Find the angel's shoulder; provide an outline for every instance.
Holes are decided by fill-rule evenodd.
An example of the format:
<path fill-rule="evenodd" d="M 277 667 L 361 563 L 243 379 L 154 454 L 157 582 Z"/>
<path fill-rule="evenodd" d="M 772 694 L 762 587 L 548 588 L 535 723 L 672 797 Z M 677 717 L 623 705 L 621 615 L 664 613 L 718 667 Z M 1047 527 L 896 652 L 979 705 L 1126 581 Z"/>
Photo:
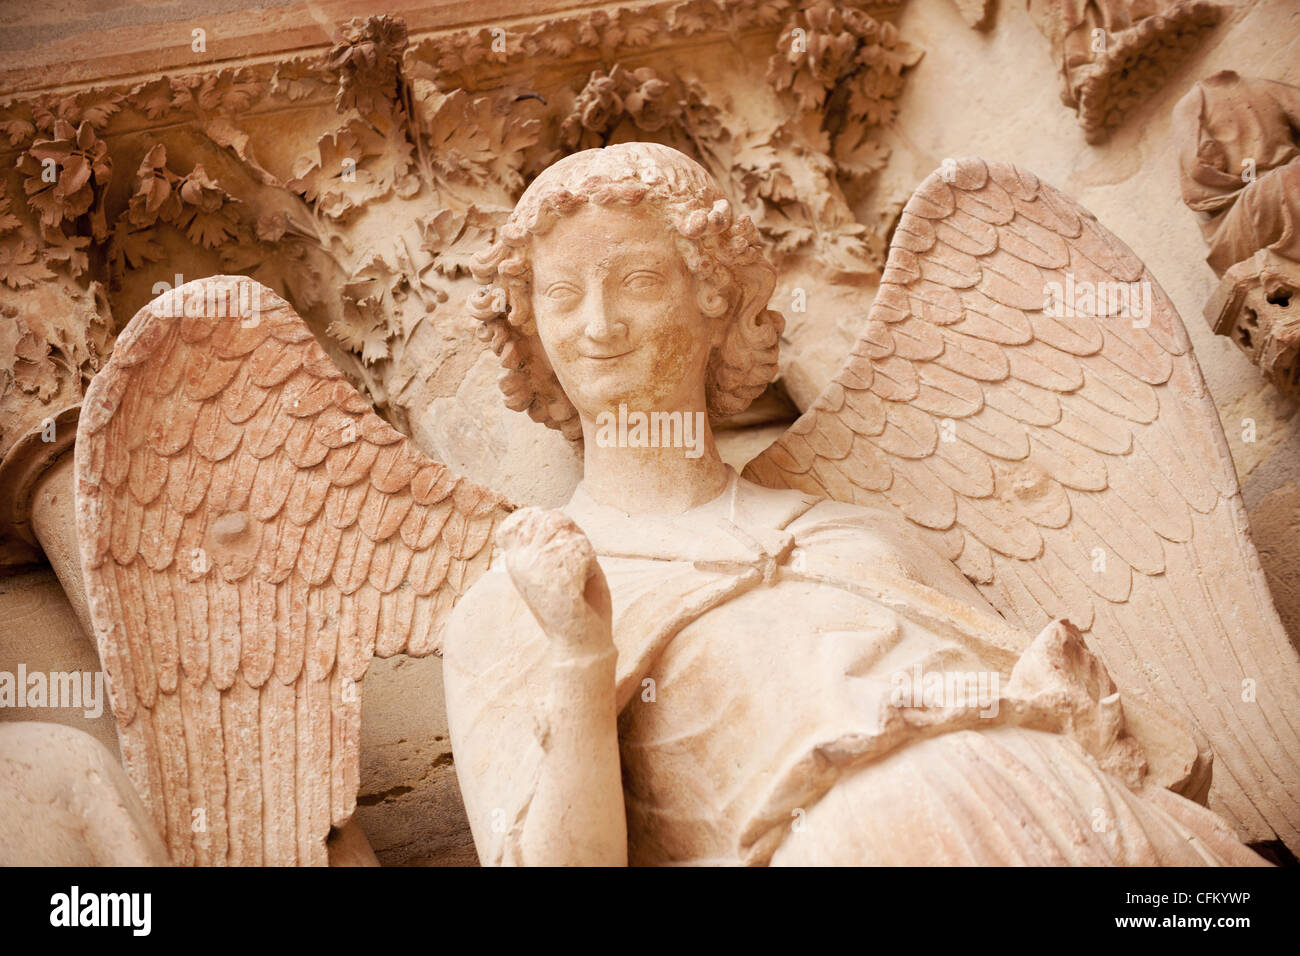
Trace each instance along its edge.
<path fill-rule="evenodd" d="M 847 503 L 798 491 L 762 487 L 742 479 L 745 513 L 762 524 L 780 528 L 805 544 L 827 543 L 842 551 L 846 549 L 859 557 L 875 557 L 883 550 L 898 554 L 926 553 L 930 550 L 908 521 L 892 509 L 877 506 Z"/>
<path fill-rule="evenodd" d="M 886 568 L 946 593 L 983 604 L 969 583 L 951 561 L 937 551 L 910 522 L 890 509 L 824 500 L 811 507 L 787 528 L 801 549 L 829 549 L 839 560 Z"/>
<path fill-rule="evenodd" d="M 444 660 L 447 665 L 472 673 L 480 673 L 489 669 L 505 655 L 511 654 L 541 636 L 533 617 L 502 564 L 497 563 L 484 573 L 459 600 L 449 620 L 444 641 Z"/>
<path fill-rule="evenodd" d="M 854 504 L 824 498 L 818 500 L 791 523 L 787 530 L 807 532 L 822 527 L 857 527 L 893 537 L 916 537 L 909 522 L 893 510 L 877 506 Z"/>
<path fill-rule="evenodd" d="M 924 557 L 927 564 L 931 550 L 910 523 L 893 511 L 884 508 L 845 503 L 827 499 L 819 501 L 786 528 L 799 541 L 815 547 L 818 541 L 824 541 L 845 556 L 874 559 L 884 554 L 911 560 Z"/>

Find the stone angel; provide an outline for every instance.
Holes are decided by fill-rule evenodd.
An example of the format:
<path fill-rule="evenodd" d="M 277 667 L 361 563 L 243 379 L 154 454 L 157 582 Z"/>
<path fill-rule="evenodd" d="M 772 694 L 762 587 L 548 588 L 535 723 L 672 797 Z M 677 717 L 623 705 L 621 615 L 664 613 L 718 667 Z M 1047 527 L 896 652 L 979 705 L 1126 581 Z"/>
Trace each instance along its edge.
<path fill-rule="evenodd" d="M 1016 167 L 974 159 L 947 164 L 918 188 L 897 225 L 883 280 L 858 343 L 818 401 L 740 475 L 720 460 L 708 418 L 740 411 L 774 379 L 783 318 L 768 306 L 776 280 L 750 219 L 735 213 L 702 166 L 664 145 L 629 143 L 569 155 L 536 178 L 477 266 L 484 288 L 471 304 L 502 363 L 507 404 L 564 433 L 583 453 L 584 478 L 563 510 L 520 509 L 428 460 L 349 387 L 287 304 L 259 286 L 256 309 L 233 276 L 182 285 L 183 315 L 154 302 L 135 317 L 86 398 L 76 448 L 77 518 L 90 610 L 122 732 L 124 759 L 177 862 L 323 863 L 330 830 L 346 831 L 356 796 L 359 683 L 373 654 L 441 652 L 458 777 L 480 859 L 486 864 L 1249 864 L 1263 861 L 1241 842 L 1300 838 L 1300 660 L 1276 616 L 1248 531 L 1228 449 L 1178 315 L 1139 259 L 1075 203 Z M 702 422 L 702 441 L 682 442 L 687 422 Z"/>

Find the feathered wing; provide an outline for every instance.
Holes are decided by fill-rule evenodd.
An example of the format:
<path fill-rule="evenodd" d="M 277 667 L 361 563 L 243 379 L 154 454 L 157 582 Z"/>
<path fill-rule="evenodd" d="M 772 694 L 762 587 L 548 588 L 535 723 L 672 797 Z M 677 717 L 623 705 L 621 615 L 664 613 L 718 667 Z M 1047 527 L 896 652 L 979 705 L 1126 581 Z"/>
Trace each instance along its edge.
<path fill-rule="evenodd" d="M 848 502 L 891 505 L 950 557 L 1010 621 L 1033 633 L 1053 617 L 1067 617 L 1090 634 L 1120 687 L 1172 704 L 1195 722 L 1215 752 L 1211 804 L 1255 839 L 1280 839 L 1300 850 L 1300 661 L 1277 616 L 1251 540 L 1230 453 L 1181 320 L 1141 261 L 1081 206 L 1014 166 L 968 158 L 927 177 L 904 209 L 865 331 L 838 374 L 813 406 L 748 467 L 746 476 L 765 485 L 798 488 Z M 1145 314 L 1125 315 L 1108 293 L 1097 315 L 1055 316 L 1061 305 L 1089 307 L 1083 295 L 1099 283 L 1146 283 Z M 1046 309 L 1049 288 L 1059 303 Z"/>
<path fill-rule="evenodd" d="M 119 339 L 111 359 L 87 390 L 76 445 L 77 525 L 93 626 L 119 726 L 124 762 L 178 864 L 324 864 L 328 830 L 347 821 L 354 810 L 359 779 L 360 682 L 373 655 L 435 652 L 448 611 L 487 565 L 493 525 L 510 509 L 499 497 L 425 458 L 407 439 L 380 419 L 328 358 L 302 320 L 282 298 L 246 278 L 221 276 L 186 284 L 172 294 L 172 304 L 188 304 L 192 314 L 169 318 L 164 296 L 138 312 Z"/>

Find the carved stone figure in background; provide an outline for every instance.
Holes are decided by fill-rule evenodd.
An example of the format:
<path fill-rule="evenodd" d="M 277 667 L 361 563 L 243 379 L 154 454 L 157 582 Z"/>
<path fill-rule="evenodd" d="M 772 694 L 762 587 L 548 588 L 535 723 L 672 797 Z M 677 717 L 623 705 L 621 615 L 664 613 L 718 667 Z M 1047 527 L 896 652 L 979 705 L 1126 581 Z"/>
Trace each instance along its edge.
<path fill-rule="evenodd" d="M 1220 277 L 1233 265 L 1266 248 L 1291 261 L 1300 261 L 1300 88 L 1268 80 L 1244 78 L 1227 69 L 1198 82 L 1178 103 L 1173 114 L 1174 132 L 1179 148 L 1180 184 L 1184 201 L 1193 210 L 1208 214 L 1201 225 L 1211 248 L 1206 260 Z"/>
<path fill-rule="evenodd" d="M 1062 80 L 1061 100 L 1064 104 L 1077 110 L 1089 143 L 1102 143 L 1130 109 L 1160 88 L 1173 68 L 1221 18 L 1221 8 L 1205 0 L 1027 0 L 1030 13 L 1051 45 L 1053 56 L 1058 62 Z"/>
<path fill-rule="evenodd" d="M 1128 677 L 1137 657 L 1220 745 L 1229 742 L 1184 663 L 1159 648 L 1174 641 L 1199 661 L 1226 644 L 1280 668 L 1277 706 L 1293 707 L 1300 666 L 1262 591 L 1244 597 L 1205 590 L 1185 555 L 1235 550 L 1249 566 L 1229 464 L 1176 313 L 1157 291 L 1147 326 L 1113 312 L 1054 321 L 1043 312 L 1043 281 L 1072 271 L 1117 282 L 1151 281 L 1140 261 L 1068 199 L 1013 167 L 968 160 L 926 180 L 904 213 L 868 329 L 838 377 L 810 412 L 740 477 L 721 462 L 708 434 L 694 456 L 665 431 L 641 441 L 609 426 L 626 407 L 663 423 L 735 411 L 772 376 L 781 319 L 765 307 L 774 280 L 751 222 L 734 213 L 707 172 L 681 153 L 648 143 L 580 152 L 553 165 L 529 187 L 482 266 L 481 314 L 490 325 L 510 403 L 584 443 L 585 478 L 562 513 L 522 510 L 503 526 L 504 562 L 481 577 L 450 619 L 445 662 L 449 716 L 466 807 L 484 863 L 1245 863 L 1254 859 L 1220 818 L 1166 788 L 1202 793 L 1205 767 L 1185 729 L 1133 680 L 1120 693 L 1067 614 L 1091 629 L 1098 646 Z M 923 675 L 990 677 L 983 699 L 922 692 Z M 1264 805 L 1227 744 L 1224 805 Z M 1259 713 L 1236 705 L 1240 675 L 1215 668 L 1210 703 L 1252 723 Z M 1295 739 L 1269 747 L 1286 779 L 1295 779 Z M 1094 542 L 1115 563 L 1088 568 Z M 1036 639 L 1016 625 L 1050 617 Z M 1295 806 L 1265 811 L 1294 820 Z M 1195 436 L 1200 453 L 1175 447 Z"/>
<path fill-rule="evenodd" d="M 1221 71 L 1197 83 L 1177 104 L 1172 120 L 1179 150 L 1180 184 L 1185 204 L 1203 215 L 1202 228 L 1210 248 L 1206 260 L 1223 281 L 1205 311 L 1216 332 L 1230 336 L 1282 391 L 1300 397 L 1300 304 L 1291 301 L 1300 288 L 1300 88 L 1264 79 L 1243 78 L 1233 71 Z"/>

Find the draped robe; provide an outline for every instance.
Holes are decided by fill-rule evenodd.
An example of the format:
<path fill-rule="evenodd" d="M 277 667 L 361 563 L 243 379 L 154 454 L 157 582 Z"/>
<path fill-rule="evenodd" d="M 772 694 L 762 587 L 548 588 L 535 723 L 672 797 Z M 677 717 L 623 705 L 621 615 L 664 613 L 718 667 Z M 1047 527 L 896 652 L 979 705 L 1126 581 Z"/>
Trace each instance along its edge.
<path fill-rule="evenodd" d="M 756 486 L 732 472 L 723 495 L 679 516 L 630 515 L 593 501 L 580 485 L 565 510 L 591 539 L 611 590 L 617 663 L 618 730 L 631 864 L 927 863 L 1258 863 L 1217 815 L 1153 783 L 1146 757 L 1104 668 L 1068 621 L 1056 621 L 1033 639 L 1008 625 L 951 562 L 936 554 L 901 518 L 885 512 Z M 546 752 L 547 639 L 499 562 L 460 600 L 449 627 L 443 661 L 453 753 L 478 852 L 484 864 L 521 863 L 521 838 Z M 1147 714 L 1143 722 L 1177 736 L 1176 725 Z"/>

